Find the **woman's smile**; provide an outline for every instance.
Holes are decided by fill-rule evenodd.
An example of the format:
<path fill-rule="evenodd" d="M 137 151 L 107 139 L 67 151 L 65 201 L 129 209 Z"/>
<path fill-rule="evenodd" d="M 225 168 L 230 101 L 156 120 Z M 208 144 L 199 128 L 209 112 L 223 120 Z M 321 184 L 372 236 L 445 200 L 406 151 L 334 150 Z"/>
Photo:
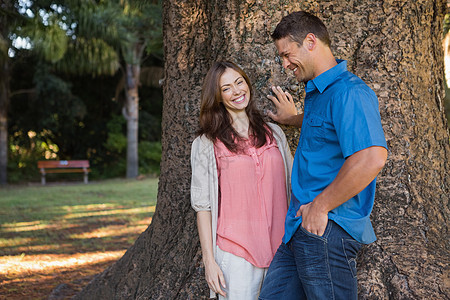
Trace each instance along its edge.
<path fill-rule="evenodd" d="M 233 100 L 234 103 L 239 104 L 244 102 L 245 100 L 245 95 L 243 95 L 239 97 L 238 98 Z"/>

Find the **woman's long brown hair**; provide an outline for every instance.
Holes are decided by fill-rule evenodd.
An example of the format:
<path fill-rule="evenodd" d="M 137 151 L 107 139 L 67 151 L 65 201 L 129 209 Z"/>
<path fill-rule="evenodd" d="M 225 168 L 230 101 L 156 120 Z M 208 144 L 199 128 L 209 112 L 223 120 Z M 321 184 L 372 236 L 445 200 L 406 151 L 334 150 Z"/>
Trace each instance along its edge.
<path fill-rule="evenodd" d="M 254 146 L 258 148 L 262 147 L 266 142 L 268 136 L 271 142 L 273 141 L 273 134 L 271 129 L 265 122 L 261 114 L 255 105 L 252 87 L 250 80 L 244 71 L 234 63 L 227 61 L 218 61 L 213 64 L 206 76 L 203 83 L 201 98 L 200 121 L 200 127 L 199 134 L 204 134 L 212 141 L 220 140 L 229 150 L 236 153 L 244 149 L 238 145 L 244 140 L 232 126 L 232 118 L 221 101 L 220 79 L 227 68 L 233 69 L 243 77 L 249 87 L 250 95 L 249 103 L 245 110 L 249 120 L 249 136 Z"/>

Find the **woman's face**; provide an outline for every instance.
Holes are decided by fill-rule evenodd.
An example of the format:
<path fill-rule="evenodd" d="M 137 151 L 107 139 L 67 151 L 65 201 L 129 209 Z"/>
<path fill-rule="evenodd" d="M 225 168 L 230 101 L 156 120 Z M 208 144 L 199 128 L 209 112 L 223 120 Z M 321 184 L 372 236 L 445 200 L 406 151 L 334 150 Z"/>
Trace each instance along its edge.
<path fill-rule="evenodd" d="M 222 101 L 226 109 L 231 113 L 236 113 L 245 110 L 249 102 L 250 98 L 250 92 L 249 87 L 247 83 L 240 73 L 231 68 L 227 68 L 220 78 L 219 84 L 221 91 L 221 95 Z"/>

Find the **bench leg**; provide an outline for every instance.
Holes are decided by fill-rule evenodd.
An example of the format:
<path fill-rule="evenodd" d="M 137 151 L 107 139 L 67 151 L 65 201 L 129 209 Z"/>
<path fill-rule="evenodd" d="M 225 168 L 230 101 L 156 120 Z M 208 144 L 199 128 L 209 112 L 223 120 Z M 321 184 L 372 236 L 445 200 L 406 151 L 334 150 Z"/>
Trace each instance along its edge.
<path fill-rule="evenodd" d="M 42 174 L 41 177 L 41 184 L 44 185 L 46 184 L 46 181 L 45 174 Z"/>
<path fill-rule="evenodd" d="M 88 173 L 84 173 L 84 183 L 87 184 L 88 184 Z"/>

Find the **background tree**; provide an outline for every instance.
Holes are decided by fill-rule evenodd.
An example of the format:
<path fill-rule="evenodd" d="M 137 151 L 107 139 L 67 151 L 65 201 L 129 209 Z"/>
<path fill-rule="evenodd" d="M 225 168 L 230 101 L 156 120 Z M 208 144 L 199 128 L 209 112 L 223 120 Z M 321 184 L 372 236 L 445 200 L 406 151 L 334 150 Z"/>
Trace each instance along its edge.
<path fill-rule="evenodd" d="M 10 62 L 8 53 L 11 43 L 8 35 L 15 25 L 13 15 L 14 1 L 4 0 L 0 5 L 0 186 L 7 183 L 8 146 L 8 128 L 7 115 L 10 99 L 9 77 L 10 69 Z"/>
<path fill-rule="evenodd" d="M 2 104 L 9 103 L 12 96 L 15 100 L 11 106 L 2 105 L 2 114 L 10 113 L 12 138 L 8 141 L 5 120 L 1 136 L 7 142 L 1 143 L 0 177 L 6 184 L 7 144 L 11 145 L 9 168 L 12 172 L 9 181 L 32 179 L 30 174 L 36 174 L 35 160 L 44 158 L 38 150 L 30 157 L 34 142 L 27 135 L 27 131 L 37 135 L 34 140 L 40 140 L 40 151 L 51 152 L 47 146 L 59 149 L 58 157 L 64 159 L 89 158 L 93 166 L 94 178 L 98 174 L 121 176 L 120 170 L 126 168 L 129 176 L 134 177 L 138 174 L 138 135 L 142 141 L 139 145 L 139 152 L 144 158 L 140 165 L 141 172 L 158 171 L 153 162 L 160 159 L 154 155 L 160 152 L 158 144 L 160 133 L 158 94 L 158 79 L 163 77 L 160 66 L 162 61 L 161 8 L 157 1 L 61 1 L 41 0 L 37 1 L 6 1 L 0 8 L 0 12 L 4 23 L 2 37 L 2 70 L 8 70 L 8 74 L 1 77 L 3 85 L 8 83 L 8 88 L 3 89 Z M 106 128 L 105 113 L 107 118 L 115 114 L 114 103 L 123 105 L 125 114 L 128 138 L 122 138 L 122 122 L 118 119 Z M 27 38 L 32 51 L 11 46 L 19 38 Z M 139 104 L 138 88 L 148 97 L 155 100 Z M 112 80 L 105 77 L 115 74 L 118 69 L 125 80 L 116 75 Z M 121 164 L 122 156 L 126 151 L 128 164 Z M 113 167 L 104 164 L 109 160 L 116 161 Z M 138 123 L 139 110 L 143 112 L 143 119 Z M 23 95 L 22 91 L 32 91 L 31 95 Z M 141 135 L 137 129 L 145 125 Z M 12 58 L 8 56 L 8 50 L 13 52 Z M 10 81 L 13 91 L 8 93 Z M 108 148 L 105 154 L 100 148 Z M 103 132 L 108 141 L 100 136 Z M 86 74 L 92 77 L 85 81 Z M 129 118 L 130 113 L 135 117 Z"/>
<path fill-rule="evenodd" d="M 269 35 L 283 15 L 295 10 L 304 9 L 320 16 L 329 28 L 332 36 L 332 47 L 336 57 L 348 59 L 350 69 L 371 86 L 378 96 L 384 128 L 390 151 L 388 163 L 379 177 L 375 206 L 372 216 L 378 241 L 365 247 L 359 259 L 359 298 L 364 299 L 447 299 L 449 294 L 448 273 L 449 160 L 450 156 L 449 137 L 443 104 L 443 55 L 441 47 L 442 27 L 445 5 L 444 0 L 402 1 L 291 1 L 255 1 L 251 0 L 221 1 L 199 0 L 193 1 L 169 0 L 164 2 L 165 73 L 163 123 L 163 151 L 157 208 L 151 225 L 116 264 L 99 275 L 78 295 L 77 299 L 206 299 L 207 287 L 204 276 L 194 214 L 189 202 L 190 172 L 189 161 L 191 144 L 198 126 L 199 103 L 201 83 L 211 63 L 217 59 L 231 59 L 238 62 L 250 76 L 256 89 L 256 97 L 263 109 L 271 105 L 265 96 L 272 84 L 279 84 L 302 96 L 302 90 L 291 76 L 284 73 Z"/>
<path fill-rule="evenodd" d="M 72 23 L 77 25 L 73 30 L 74 42 L 70 44 L 67 52 L 58 64 L 59 68 L 70 72 L 98 74 L 113 73 L 120 67 L 125 77 L 125 101 L 123 109 L 123 115 L 127 122 L 127 169 L 126 174 L 128 178 L 136 177 L 139 173 L 138 162 L 138 137 L 139 97 L 138 88 L 140 83 L 141 67 L 145 54 L 156 50 L 161 37 L 160 28 L 160 5 L 155 1 L 101 1 L 97 3 L 85 0 L 82 4 L 78 1 L 69 1 L 64 4 L 66 9 L 73 13 L 75 19 Z"/>
<path fill-rule="evenodd" d="M 141 67 L 145 54 L 156 50 L 161 37 L 160 28 L 160 21 L 161 11 L 159 6 L 156 1 L 121 1 L 112 1 L 102 3 L 94 7 L 94 14 L 88 10 L 85 14 L 85 9 L 83 5 L 79 6 L 82 12 L 79 17 L 83 20 L 80 23 L 80 28 L 83 27 L 83 35 L 89 35 L 93 32 L 98 32 L 100 37 L 112 28 L 113 40 L 106 40 L 108 44 L 113 46 L 118 57 L 120 57 L 122 62 L 121 67 L 124 74 L 125 80 L 124 88 L 125 92 L 125 101 L 123 109 L 123 115 L 127 122 L 127 170 L 126 174 L 128 178 L 136 177 L 139 173 L 138 166 L 138 130 L 139 108 L 139 97 L 138 88 L 140 83 Z M 75 62 L 72 56 L 66 56 L 72 60 L 68 67 L 73 66 Z M 99 56 L 104 55 L 100 49 Z M 111 27 L 104 25 L 110 23 Z M 107 16 L 106 21 L 104 16 Z"/>

